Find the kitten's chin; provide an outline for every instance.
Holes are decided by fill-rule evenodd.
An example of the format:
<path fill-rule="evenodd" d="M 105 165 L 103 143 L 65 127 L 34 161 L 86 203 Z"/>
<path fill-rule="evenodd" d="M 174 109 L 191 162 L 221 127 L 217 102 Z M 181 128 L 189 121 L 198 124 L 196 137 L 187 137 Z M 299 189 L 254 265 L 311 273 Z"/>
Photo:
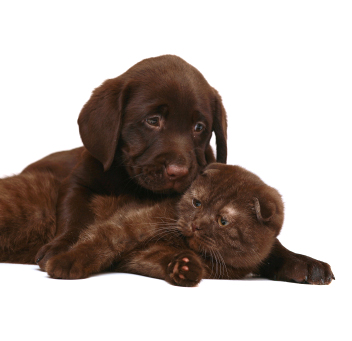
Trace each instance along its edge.
<path fill-rule="evenodd" d="M 179 225 L 181 226 L 181 232 L 182 234 L 185 238 L 187 243 L 190 248 L 196 251 L 199 251 L 200 247 L 198 239 L 192 229 L 189 225 L 179 221 Z"/>
<path fill-rule="evenodd" d="M 193 250 L 195 251 L 199 251 L 200 247 L 199 249 L 199 242 L 192 236 L 186 238 L 188 246 Z"/>

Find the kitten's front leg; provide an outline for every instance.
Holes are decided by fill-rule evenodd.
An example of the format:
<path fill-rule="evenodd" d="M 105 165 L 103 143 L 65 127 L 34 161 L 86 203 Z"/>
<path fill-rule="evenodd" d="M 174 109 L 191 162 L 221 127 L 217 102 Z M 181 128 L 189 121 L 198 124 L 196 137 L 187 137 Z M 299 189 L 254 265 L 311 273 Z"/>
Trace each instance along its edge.
<path fill-rule="evenodd" d="M 195 286 L 199 283 L 203 276 L 203 267 L 201 261 L 197 255 L 190 251 L 185 251 L 178 253 L 174 256 L 169 264 L 168 264 L 166 273 L 167 273 L 166 281 L 174 285 L 191 287 Z"/>
<path fill-rule="evenodd" d="M 197 254 L 190 250 L 170 246 L 159 242 L 158 244 L 150 245 L 145 248 L 144 249 L 132 252 L 121 260 L 117 265 L 115 269 L 117 271 L 137 274 L 155 278 L 162 279 L 173 285 L 192 287 L 197 285 L 203 277 L 204 272 L 202 260 Z"/>

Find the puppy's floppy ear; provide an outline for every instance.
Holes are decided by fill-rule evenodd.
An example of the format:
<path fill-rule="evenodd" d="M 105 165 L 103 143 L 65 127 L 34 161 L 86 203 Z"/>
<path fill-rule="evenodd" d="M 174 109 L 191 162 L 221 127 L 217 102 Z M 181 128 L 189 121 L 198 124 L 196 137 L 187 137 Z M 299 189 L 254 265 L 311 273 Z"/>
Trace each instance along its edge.
<path fill-rule="evenodd" d="M 227 125 L 226 112 L 224 107 L 222 103 L 222 100 L 218 92 L 213 88 L 215 96 L 214 106 L 213 111 L 214 115 L 213 120 L 213 129 L 212 129 L 215 133 L 216 137 L 217 155 L 217 162 L 226 163 L 227 157 Z"/>
<path fill-rule="evenodd" d="M 105 171 L 109 169 L 113 161 L 121 129 L 123 104 L 125 102 L 127 95 L 125 84 L 121 76 L 114 79 L 108 79 L 99 87 L 94 90 L 91 97 L 81 110 L 78 120 L 80 135 L 84 145 L 91 154 L 103 164 Z"/>

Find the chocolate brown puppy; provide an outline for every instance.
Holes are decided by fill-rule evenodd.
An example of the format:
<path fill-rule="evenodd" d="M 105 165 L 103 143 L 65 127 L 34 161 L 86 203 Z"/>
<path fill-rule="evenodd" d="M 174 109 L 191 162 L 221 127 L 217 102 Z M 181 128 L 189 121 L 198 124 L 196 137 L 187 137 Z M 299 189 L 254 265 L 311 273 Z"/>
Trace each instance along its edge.
<path fill-rule="evenodd" d="M 36 258 L 41 268 L 45 268 L 46 262 L 54 255 L 67 250 L 76 242 L 86 226 L 92 223 L 94 217 L 89 208 L 90 202 L 95 195 L 112 195 L 116 197 L 132 193 L 138 192 L 140 197 L 167 196 L 171 193 L 182 193 L 208 163 L 215 160 L 209 143 L 213 131 L 215 132 L 217 145 L 217 161 L 226 163 L 226 114 L 217 91 L 210 86 L 199 71 L 179 57 L 168 55 L 159 57 L 147 59 L 135 65 L 119 77 L 107 80 L 93 92 L 92 96 L 82 109 L 78 120 L 80 132 L 84 147 L 68 154 L 69 160 L 77 161 L 60 188 L 57 209 L 57 233 L 59 237 L 41 249 Z M 50 157 L 31 165 L 26 171 L 49 169 L 53 172 L 57 161 Z M 72 161 L 59 168 L 60 174 L 66 173 Z"/>
<path fill-rule="evenodd" d="M 155 198 L 161 195 L 166 198 L 175 192 L 184 190 L 207 163 L 215 161 L 209 142 L 211 131 L 215 131 L 217 146 L 217 161 L 226 162 L 226 114 L 219 95 L 196 69 L 176 56 L 163 56 L 142 61 L 117 78 L 108 80 L 94 91 L 90 99 L 83 108 L 79 118 L 80 131 L 84 147 L 52 154 L 28 166 L 21 176 L 28 173 L 34 174 L 50 172 L 60 183 L 60 187 L 57 204 L 57 222 L 55 232 L 58 238 L 43 247 L 37 254 L 35 258 L 43 269 L 47 260 L 54 255 L 65 251 L 77 241 L 81 233 L 95 219 L 88 208 L 91 200 L 97 194 L 113 195 L 117 197 L 137 192 L 141 198 Z M 296 254 L 284 248 L 277 239 L 268 261 L 261 267 L 261 275 L 268 278 L 302 282 L 307 278 L 315 282 L 324 281 L 325 277 L 324 264 L 309 257 Z M 21 249 L 24 253 L 17 254 L 17 262 L 28 262 L 25 238 L 18 240 L 10 226 L 4 226 L 7 231 L 8 250 Z M 26 206 L 22 198 L 6 204 Z M 45 229 L 38 234 L 46 234 L 47 230 L 40 224 Z M 44 199 L 48 194 L 43 192 Z M 16 239 L 16 246 L 12 245 Z"/>

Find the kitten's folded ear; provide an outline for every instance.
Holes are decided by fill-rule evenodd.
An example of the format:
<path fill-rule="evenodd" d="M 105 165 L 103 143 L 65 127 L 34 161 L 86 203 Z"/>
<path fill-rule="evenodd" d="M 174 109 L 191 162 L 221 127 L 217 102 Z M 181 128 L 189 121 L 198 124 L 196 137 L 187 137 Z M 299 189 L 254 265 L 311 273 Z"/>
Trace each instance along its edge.
<path fill-rule="evenodd" d="M 281 196 L 278 191 L 268 186 L 267 187 L 259 191 L 253 199 L 254 203 L 254 208 L 256 216 L 259 222 L 263 223 L 268 226 L 273 228 L 276 232 L 276 235 L 278 235 L 281 229 L 283 223 L 284 217 L 284 207 L 283 202 Z"/>
<path fill-rule="evenodd" d="M 267 222 L 271 220 L 276 211 L 276 206 L 274 203 L 270 202 L 265 202 L 263 199 L 261 204 L 258 198 L 254 197 L 254 205 L 256 214 L 258 221 L 263 222 Z"/>
<path fill-rule="evenodd" d="M 211 163 L 203 169 L 200 173 L 201 176 L 205 176 L 206 177 L 207 175 L 214 174 L 219 172 L 221 168 L 221 166 L 224 166 L 224 164 L 216 163 Z"/>
<path fill-rule="evenodd" d="M 228 165 L 224 165 L 223 163 L 214 162 L 209 164 L 203 169 L 202 173 L 204 174 L 208 172 L 209 171 L 216 170 L 218 171 L 224 169 L 228 169 Z"/>

